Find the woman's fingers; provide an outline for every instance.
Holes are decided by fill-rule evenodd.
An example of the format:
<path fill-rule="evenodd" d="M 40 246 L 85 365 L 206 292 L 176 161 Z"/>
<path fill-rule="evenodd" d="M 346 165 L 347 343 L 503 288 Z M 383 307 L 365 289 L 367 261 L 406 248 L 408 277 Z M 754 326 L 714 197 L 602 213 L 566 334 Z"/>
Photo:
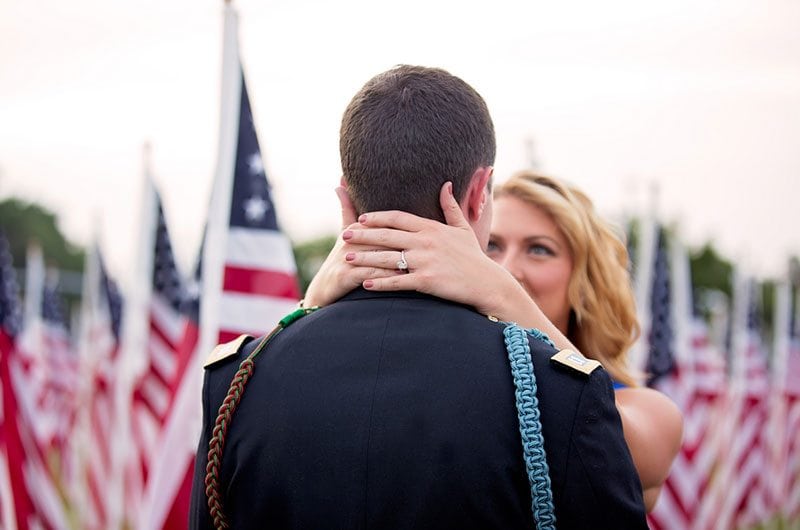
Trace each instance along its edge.
<path fill-rule="evenodd" d="M 385 211 L 371 212 L 363 214 L 358 218 L 358 222 L 372 228 L 391 228 L 411 232 L 419 232 L 432 225 L 435 221 L 431 219 L 423 218 L 407 212 L 393 210 Z"/>
<path fill-rule="evenodd" d="M 343 276 L 344 282 L 348 284 L 351 289 L 363 284 L 364 281 L 377 279 L 381 279 L 394 276 L 398 274 L 396 270 L 375 267 L 359 266 L 359 267 L 350 267 Z"/>
<path fill-rule="evenodd" d="M 380 278 L 365 279 L 362 284 L 365 289 L 376 291 L 387 291 L 414 290 L 418 287 L 419 281 L 415 278 L 413 274 L 396 274 Z"/>
<path fill-rule="evenodd" d="M 419 232 L 431 228 L 436 228 L 438 223 L 434 220 L 420 217 L 406 212 L 392 210 L 386 211 L 373 212 L 362 214 L 358 219 L 359 223 L 374 228 L 391 228 L 411 232 Z M 464 216 L 460 206 L 454 196 L 452 189 L 452 182 L 447 181 L 440 190 L 440 204 L 448 225 L 461 228 L 469 228 L 469 224 Z"/>
<path fill-rule="evenodd" d="M 397 270 L 398 264 L 405 254 L 406 261 L 410 269 L 413 269 L 412 265 L 413 257 L 409 251 L 402 254 L 398 251 L 367 251 L 365 252 L 348 252 L 345 257 L 346 261 L 352 265 L 358 267 L 368 267 L 380 269 Z"/>
<path fill-rule="evenodd" d="M 385 228 L 355 229 L 349 228 L 342 233 L 342 239 L 348 243 L 367 246 L 380 247 L 384 247 L 390 249 L 402 250 L 414 246 L 419 246 L 418 238 L 413 233 L 405 231 Z"/>
<path fill-rule="evenodd" d="M 462 228 L 470 228 L 469 224 L 464 216 L 460 206 L 453 195 L 452 186 L 452 182 L 447 181 L 442 187 L 440 191 L 440 205 L 443 211 L 447 224 L 451 226 Z"/>

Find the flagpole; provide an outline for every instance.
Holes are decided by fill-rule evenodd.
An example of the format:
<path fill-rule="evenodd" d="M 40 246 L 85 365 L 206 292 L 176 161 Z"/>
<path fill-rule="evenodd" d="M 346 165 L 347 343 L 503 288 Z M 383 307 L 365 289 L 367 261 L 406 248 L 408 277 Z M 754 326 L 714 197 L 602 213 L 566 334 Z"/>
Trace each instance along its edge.
<path fill-rule="evenodd" d="M 10 475 L 7 463 L 6 448 L 2 447 L 3 454 L 0 454 L 0 527 L 15 530 L 18 528 L 16 518 L 16 511 L 14 501 L 14 492 L 12 489 Z"/>
<path fill-rule="evenodd" d="M 650 189 L 650 206 L 642 216 L 640 226 L 637 251 L 636 267 L 634 285 L 634 292 L 636 303 L 637 315 L 641 328 L 641 335 L 629 352 L 629 364 L 637 371 L 644 372 L 649 346 L 649 337 L 651 316 L 650 311 L 650 305 L 653 271 L 656 249 L 658 224 L 658 184 L 652 183 Z"/>
<path fill-rule="evenodd" d="M 731 485 L 735 483 L 736 467 L 734 449 L 735 435 L 739 418 L 741 414 L 741 380 L 738 375 L 739 365 L 738 355 L 743 339 L 742 323 L 746 327 L 746 290 L 742 288 L 745 283 L 740 269 L 735 267 L 732 272 L 731 282 L 732 288 L 728 329 L 729 340 L 725 360 L 728 384 L 728 395 L 722 424 L 719 479 L 716 483 L 713 493 L 714 497 L 714 502 L 717 507 L 717 525 L 714 530 L 723 530 L 732 526 L 735 517 L 734 508 L 730 502 L 725 502 L 728 498 Z"/>
<path fill-rule="evenodd" d="M 787 501 L 789 488 L 787 483 L 788 475 L 787 468 L 791 431 L 788 425 L 789 420 L 786 393 L 789 374 L 788 364 L 790 337 L 791 287 L 787 279 L 781 279 L 776 286 L 773 345 L 774 349 L 770 378 L 768 433 L 769 465 L 768 469 L 771 479 L 768 483 L 770 504 L 769 509 L 774 511 L 772 519 L 766 528 L 777 528 L 777 514 Z"/>
<path fill-rule="evenodd" d="M 44 285 L 46 275 L 42 250 L 38 243 L 29 243 L 27 250 L 26 259 L 24 305 L 23 320 L 23 332 L 20 341 L 38 340 L 40 336 L 39 330 L 42 325 L 42 316 L 41 318 Z M 42 353 L 41 344 L 25 344 L 28 352 L 40 357 Z"/>
<path fill-rule="evenodd" d="M 737 385 L 745 385 L 745 366 L 744 357 L 747 347 L 748 333 L 747 320 L 748 308 L 752 302 L 749 276 L 743 273 L 740 268 L 734 270 L 733 279 L 733 307 L 731 336 L 730 367 L 729 373 L 733 382 Z"/>
<path fill-rule="evenodd" d="M 771 369 L 773 380 L 780 380 L 781 384 L 785 383 L 786 371 L 790 340 L 791 285 L 787 279 L 783 279 L 777 282 L 775 300 L 773 345 L 774 351 Z"/>
<path fill-rule="evenodd" d="M 146 350 L 147 324 L 146 317 L 150 300 L 150 289 L 144 287 L 150 286 L 154 255 L 154 243 L 157 224 L 157 195 L 153 180 L 151 163 L 152 149 L 149 143 L 144 143 L 142 150 L 142 188 L 140 216 L 138 225 L 139 229 L 137 240 L 136 263 L 133 275 L 129 299 L 125 306 L 125 317 L 123 323 L 123 352 L 122 359 L 124 372 L 130 379 L 141 370 L 144 357 L 142 353 Z"/>
<path fill-rule="evenodd" d="M 533 135 L 529 135 L 524 139 L 524 144 L 525 156 L 527 165 L 531 170 L 536 171 L 540 170 L 540 165 L 538 159 L 536 155 L 536 144 Z"/>
<path fill-rule="evenodd" d="M 202 427 L 201 398 L 203 369 L 202 364 L 206 354 L 212 350 L 218 339 L 223 276 L 236 156 L 242 85 L 242 74 L 238 49 L 238 15 L 230 1 L 226 0 L 224 10 L 220 124 L 217 164 L 214 178 L 204 241 L 202 247 L 202 270 L 200 304 L 200 329 L 197 348 L 188 365 L 182 382 L 177 392 L 168 423 L 161 439 L 161 446 L 166 449 L 157 454 L 152 467 L 154 472 L 144 498 L 140 530 L 157 530 L 161 528 L 174 499 L 164 498 L 163 492 L 177 492 L 184 473 L 168 472 L 182 467 L 185 463 L 191 472 L 197 442 Z"/>
<path fill-rule="evenodd" d="M 157 203 L 155 187 L 152 180 L 151 161 L 152 147 L 147 141 L 142 148 L 142 187 L 140 216 L 138 226 L 136 262 L 124 311 L 122 337 L 122 345 L 119 362 L 119 379 L 115 401 L 118 410 L 113 420 L 117 422 L 117 428 L 111 430 L 112 475 L 113 480 L 109 487 L 110 494 L 109 509 L 109 528 L 116 529 L 123 525 L 125 516 L 124 509 L 126 498 L 124 483 L 126 457 L 130 454 L 131 441 L 132 395 L 133 384 L 142 367 L 147 347 L 147 320 L 150 292 L 151 275 L 154 256 L 154 242 L 157 219 Z"/>
<path fill-rule="evenodd" d="M 88 452 L 90 440 L 93 376 L 97 360 L 96 355 L 97 349 L 92 347 L 93 342 L 91 334 L 98 318 L 97 308 L 99 303 L 97 288 L 99 284 L 99 252 L 98 239 L 96 234 L 84 260 L 84 270 L 80 312 L 78 343 L 79 375 L 77 417 L 75 423 L 75 438 L 77 442 L 72 445 L 77 470 L 76 477 L 77 486 L 72 491 L 74 506 L 88 507 L 88 463 L 92 455 Z M 86 513 L 78 513 L 79 521 L 85 525 Z M 100 223 L 94 222 L 95 229 Z"/>
<path fill-rule="evenodd" d="M 209 211 L 207 229 L 202 258 L 203 268 L 201 294 L 199 352 L 210 351 L 217 342 L 219 323 L 219 311 L 222 288 L 223 272 L 227 241 L 227 229 L 231 203 L 239 123 L 242 77 L 238 46 L 238 15 L 229 0 L 225 1 L 224 14 L 220 122 L 218 156 Z"/>
<path fill-rule="evenodd" d="M 681 365 L 691 361 L 692 343 L 691 333 L 694 311 L 692 300 L 692 285 L 688 254 L 684 245 L 680 240 L 676 232 L 668 240 L 670 267 L 670 274 L 672 281 L 672 290 L 673 302 L 671 306 L 671 318 L 674 328 L 674 336 L 673 345 L 676 359 Z"/>

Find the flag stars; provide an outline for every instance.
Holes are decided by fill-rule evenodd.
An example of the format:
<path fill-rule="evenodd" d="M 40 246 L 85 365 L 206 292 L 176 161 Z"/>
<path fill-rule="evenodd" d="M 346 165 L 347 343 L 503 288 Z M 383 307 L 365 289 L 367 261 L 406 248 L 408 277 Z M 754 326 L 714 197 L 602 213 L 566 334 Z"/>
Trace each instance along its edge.
<path fill-rule="evenodd" d="M 260 153 L 256 152 L 248 157 L 247 161 L 250 171 L 252 175 L 260 175 L 264 173 L 264 168 L 263 161 L 261 157 Z"/>
<path fill-rule="evenodd" d="M 156 234 L 155 250 L 152 279 L 154 288 L 174 310 L 178 310 L 183 297 L 183 287 L 180 275 L 176 266 L 162 208 L 159 202 L 158 211 L 158 224 Z"/>
<path fill-rule="evenodd" d="M 244 202 L 244 209 L 247 220 L 253 224 L 262 220 L 269 209 L 269 204 L 261 196 L 252 196 Z"/>
<path fill-rule="evenodd" d="M 15 335 L 20 330 L 22 317 L 18 293 L 18 288 L 7 241 L 2 233 L 0 233 L 0 328 L 2 328 L 11 335 Z"/>

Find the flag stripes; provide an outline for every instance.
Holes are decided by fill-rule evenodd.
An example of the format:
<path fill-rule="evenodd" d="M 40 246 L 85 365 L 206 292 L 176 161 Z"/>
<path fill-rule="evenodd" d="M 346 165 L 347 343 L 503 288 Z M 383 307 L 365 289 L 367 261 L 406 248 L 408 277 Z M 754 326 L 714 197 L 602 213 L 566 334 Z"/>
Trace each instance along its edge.
<path fill-rule="evenodd" d="M 260 269 L 247 269 L 239 267 L 226 266 L 224 272 L 223 291 L 245 294 L 296 299 L 298 294 L 297 289 L 297 280 L 295 275 L 286 273 Z"/>
<path fill-rule="evenodd" d="M 50 528 L 165 530 L 186 528 L 193 458 L 200 427 L 200 388 L 202 361 L 216 341 L 226 342 L 243 333 L 260 336 L 294 307 L 300 295 L 291 243 L 280 228 L 238 52 L 236 11 L 226 2 L 223 91 L 219 161 L 200 256 L 193 290 L 177 268 L 163 207 L 157 192 L 145 199 L 144 233 L 136 267 L 137 277 L 128 294 L 144 303 L 125 305 L 125 318 L 142 322 L 142 336 L 121 334 L 122 299 L 104 267 L 97 244 L 88 254 L 84 279 L 79 356 L 75 352 L 56 289 L 46 276 L 43 262 L 26 264 L 28 306 L 24 322 L 6 239 L 0 234 L 0 527 L 8 530 Z M 791 292 L 775 312 L 786 324 L 771 354 L 765 344 L 752 287 L 738 288 L 729 302 L 737 307 L 729 346 L 712 343 L 707 325 L 692 314 L 688 262 L 665 228 L 653 225 L 640 231 L 646 259 L 637 264 L 637 298 L 645 334 L 635 351 L 653 386 L 670 397 L 684 414 L 684 436 L 680 451 L 649 520 L 652 530 L 744 530 L 782 516 L 779 528 L 800 528 L 800 344 L 797 293 Z M 71 521 L 64 509 L 72 506 Z"/>
<path fill-rule="evenodd" d="M 200 310 L 199 333 L 190 328 L 196 322 L 190 319 L 187 340 L 196 339 L 196 343 L 189 342 L 183 351 L 189 354 L 189 347 L 196 345 L 188 357 L 176 391 L 176 398 L 162 436 L 162 446 L 170 448 L 159 456 L 160 474 L 149 483 L 146 498 L 148 514 L 142 529 L 185 528 L 195 450 L 201 422 L 200 395 L 201 360 L 210 350 L 215 341 L 225 342 L 243 333 L 259 336 L 268 330 L 295 305 L 299 296 L 294 259 L 289 239 L 280 231 L 255 129 L 247 90 L 238 56 L 237 33 L 237 16 L 229 4 L 225 10 L 223 72 L 235 73 L 235 77 L 223 76 L 223 94 L 219 162 L 205 234 L 203 239 L 200 276 L 197 283 L 202 286 L 197 300 Z"/>
<path fill-rule="evenodd" d="M 87 451 L 81 456 L 86 469 L 85 480 L 86 492 L 83 501 L 86 505 L 83 522 L 85 528 L 92 530 L 108 528 L 111 524 L 108 486 L 113 482 L 114 464 L 112 450 L 117 425 L 115 421 L 116 395 L 118 382 L 120 334 L 122 301 L 116 284 L 108 277 L 98 245 L 94 244 L 86 260 L 81 319 L 80 349 L 86 372 L 91 379 L 87 393 L 88 408 L 86 424 L 87 434 Z"/>
<path fill-rule="evenodd" d="M 782 464 L 783 474 L 782 480 L 783 492 L 782 502 L 779 508 L 787 521 L 800 527 L 800 317 L 800 289 L 789 293 L 789 302 L 785 308 L 788 312 L 788 324 L 786 332 L 787 339 L 785 343 L 786 353 L 785 363 L 773 372 L 777 374 L 782 367 L 785 384 L 783 390 L 785 419 L 783 436 L 784 451 L 783 456 L 785 460 Z"/>

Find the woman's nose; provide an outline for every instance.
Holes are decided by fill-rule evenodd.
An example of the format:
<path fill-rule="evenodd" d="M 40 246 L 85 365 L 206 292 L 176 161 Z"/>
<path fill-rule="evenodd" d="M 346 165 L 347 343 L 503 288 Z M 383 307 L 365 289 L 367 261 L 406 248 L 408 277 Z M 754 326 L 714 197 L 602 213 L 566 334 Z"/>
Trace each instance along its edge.
<path fill-rule="evenodd" d="M 517 257 L 515 253 L 511 252 L 506 252 L 499 261 L 499 262 L 503 267 L 512 274 L 512 275 L 518 282 L 522 283 L 523 279 L 522 271 L 519 265 Z"/>

